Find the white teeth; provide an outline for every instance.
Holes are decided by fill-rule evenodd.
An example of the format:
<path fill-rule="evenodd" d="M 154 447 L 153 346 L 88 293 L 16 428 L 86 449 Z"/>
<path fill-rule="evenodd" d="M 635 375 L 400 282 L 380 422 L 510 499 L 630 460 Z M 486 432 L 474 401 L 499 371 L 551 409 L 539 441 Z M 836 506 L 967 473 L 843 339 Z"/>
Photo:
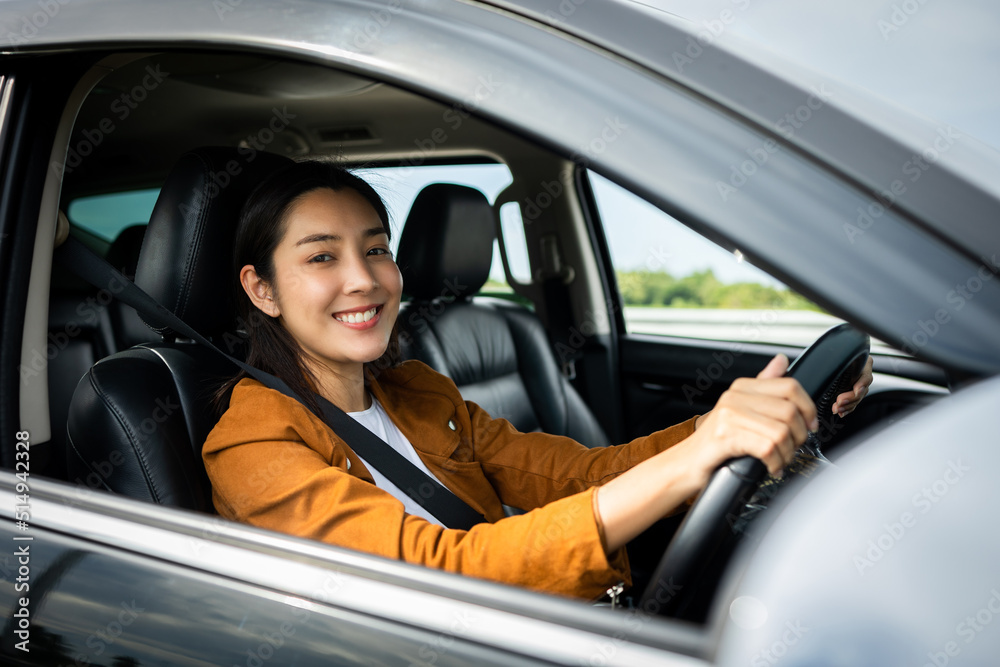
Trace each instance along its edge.
<path fill-rule="evenodd" d="M 358 323 L 367 322 L 373 318 L 377 312 L 377 308 L 373 308 L 367 311 L 350 313 L 335 318 L 339 320 L 348 323 Z"/>

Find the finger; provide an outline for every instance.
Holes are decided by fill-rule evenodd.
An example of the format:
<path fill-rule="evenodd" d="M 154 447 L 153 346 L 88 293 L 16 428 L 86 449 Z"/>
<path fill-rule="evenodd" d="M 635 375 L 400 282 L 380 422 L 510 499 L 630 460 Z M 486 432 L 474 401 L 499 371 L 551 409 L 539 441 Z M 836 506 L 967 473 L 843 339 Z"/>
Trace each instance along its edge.
<path fill-rule="evenodd" d="M 861 400 L 869 393 L 869 388 L 873 381 L 873 360 L 870 355 L 866 362 L 864 370 L 850 392 L 845 392 L 839 395 L 832 408 L 832 412 L 842 417 L 856 409 Z"/>
<path fill-rule="evenodd" d="M 835 404 L 831 410 L 832 414 L 836 414 L 840 417 L 844 417 L 854 411 L 857 407 L 859 401 L 853 399 L 842 403 Z"/>
<path fill-rule="evenodd" d="M 757 378 L 778 378 L 784 376 L 789 364 L 788 358 L 783 354 L 779 354 L 770 360 L 763 370 L 758 373 Z"/>
<path fill-rule="evenodd" d="M 868 390 L 873 381 L 873 359 L 869 356 L 864 369 L 861 375 L 854 386 L 854 390 L 859 399 L 868 393 Z"/>
<path fill-rule="evenodd" d="M 748 454 L 763 462 L 771 475 L 778 475 L 793 459 L 797 446 L 785 424 L 775 421 L 755 420 L 746 426 L 744 433 L 745 441 L 744 445 Z"/>
<path fill-rule="evenodd" d="M 751 456 L 763 462 L 771 474 L 777 474 L 791 458 L 793 449 L 787 428 L 761 415 L 728 406 L 718 408 L 712 412 L 712 426 L 706 434 L 710 439 L 724 446 L 719 455 L 719 460 L 713 464 L 713 468 L 728 458 L 743 456 Z"/>
<path fill-rule="evenodd" d="M 782 377 L 780 378 L 760 378 L 756 379 L 742 378 L 735 380 L 730 390 L 734 396 L 773 396 L 791 402 L 801 414 L 806 424 L 809 424 L 809 430 L 816 431 L 819 427 L 816 405 L 795 378 Z"/>
<path fill-rule="evenodd" d="M 861 399 L 854 390 L 849 392 L 844 392 L 838 396 L 832 408 L 832 413 L 836 414 L 840 414 L 845 411 L 853 410 L 860 402 Z"/>
<path fill-rule="evenodd" d="M 763 394 L 744 394 L 733 392 L 726 395 L 720 403 L 719 409 L 725 425 L 719 436 L 730 437 L 735 433 L 751 432 L 767 440 L 782 449 L 784 460 L 790 460 L 796 450 L 806 439 L 808 435 L 805 419 L 795 404 L 782 398 Z M 735 447 L 742 448 L 736 436 Z"/>
<path fill-rule="evenodd" d="M 808 436 L 809 429 L 805 417 L 797 405 L 792 402 L 782 398 L 764 395 L 757 395 L 752 398 L 753 403 L 747 407 L 755 414 L 764 417 L 762 433 L 766 434 L 770 433 L 776 438 L 784 439 L 783 435 L 778 433 L 778 429 L 783 429 L 790 439 L 789 446 L 790 453 L 804 442 Z"/>

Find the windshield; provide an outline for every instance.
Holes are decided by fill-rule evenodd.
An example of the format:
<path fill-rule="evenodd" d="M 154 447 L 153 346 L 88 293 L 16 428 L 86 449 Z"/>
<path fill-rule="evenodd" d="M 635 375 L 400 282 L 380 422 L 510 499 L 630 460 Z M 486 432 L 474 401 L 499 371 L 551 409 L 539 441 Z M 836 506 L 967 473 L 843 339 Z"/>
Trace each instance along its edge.
<path fill-rule="evenodd" d="M 638 4 L 669 12 L 704 27 L 725 27 L 711 32 L 723 43 L 729 35 L 743 38 L 798 64 L 862 88 L 887 101 L 922 116 L 948 124 L 1000 150 L 1000 87 L 997 83 L 1000 70 L 1000 13 L 995 0 L 841 0 L 835 3 L 802 2 L 798 0 L 632 0 Z"/>

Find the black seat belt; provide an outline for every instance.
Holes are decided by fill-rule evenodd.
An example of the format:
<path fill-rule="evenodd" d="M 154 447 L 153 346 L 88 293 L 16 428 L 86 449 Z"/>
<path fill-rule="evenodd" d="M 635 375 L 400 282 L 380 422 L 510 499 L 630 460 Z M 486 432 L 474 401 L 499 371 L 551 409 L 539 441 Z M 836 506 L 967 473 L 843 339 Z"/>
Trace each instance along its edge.
<path fill-rule="evenodd" d="M 317 394 L 324 422 L 350 446 L 353 450 L 417 503 L 441 521 L 446 527 L 467 530 L 479 523 L 485 522 L 485 518 L 435 479 L 422 471 L 384 441 L 326 399 Z M 175 332 L 213 350 L 263 384 L 301 402 L 301 398 L 282 380 L 227 354 L 159 303 L 106 261 L 71 235 L 55 251 L 55 259 L 97 288 L 117 283 L 123 286 L 114 296 L 122 302 L 132 307 L 148 321 L 156 321 L 168 326 Z"/>

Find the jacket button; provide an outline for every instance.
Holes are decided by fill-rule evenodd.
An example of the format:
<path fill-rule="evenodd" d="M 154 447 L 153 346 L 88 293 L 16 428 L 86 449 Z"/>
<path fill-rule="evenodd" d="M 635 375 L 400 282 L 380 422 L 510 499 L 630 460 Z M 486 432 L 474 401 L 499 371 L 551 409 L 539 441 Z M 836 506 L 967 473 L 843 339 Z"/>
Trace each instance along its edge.
<path fill-rule="evenodd" d="M 452 431 L 456 431 L 458 429 L 457 428 L 453 420 L 449 420 L 448 422 L 448 426 Z"/>

